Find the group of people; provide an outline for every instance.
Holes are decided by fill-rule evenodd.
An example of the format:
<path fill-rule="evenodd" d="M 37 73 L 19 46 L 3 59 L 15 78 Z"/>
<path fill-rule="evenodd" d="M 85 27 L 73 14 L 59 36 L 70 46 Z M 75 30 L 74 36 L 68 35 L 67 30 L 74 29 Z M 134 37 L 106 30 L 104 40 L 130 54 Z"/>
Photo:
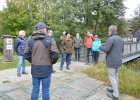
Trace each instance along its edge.
<path fill-rule="evenodd" d="M 101 42 L 99 38 L 98 39 L 98 35 L 93 36 L 90 32 L 87 32 L 87 34 L 84 40 L 84 42 L 82 38 L 81 38 L 79 33 L 77 33 L 75 38 L 73 40 L 71 37 L 72 34 L 70 32 L 66 32 L 64 31 L 62 36 L 60 36 L 60 41 L 61 39 L 60 45 L 60 49 L 62 52 L 62 60 L 60 66 L 60 70 L 62 70 L 64 65 L 65 60 L 66 62 L 66 69 L 70 70 L 70 67 L 69 66 L 71 62 L 71 57 L 74 50 L 75 54 L 75 61 L 80 61 L 80 52 L 82 47 L 84 46 L 85 48 L 85 55 L 86 63 L 88 64 L 90 61 L 90 55 L 92 55 L 92 61 L 93 65 L 96 65 L 98 62 L 100 51 L 99 47 L 101 44 Z"/>
<path fill-rule="evenodd" d="M 25 31 L 19 31 L 19 35 L 16 40 L 15 43 L 14 48 L 18 55 L 17 74 L 18 77 L 21 77 L 21 73 L 24 74 L 28 74 L 25 69 L 26 64 L 26 60 L 28 60 L 31 64 L 32 83 L 33 87 L 31 96 L 31 100 L 38 100 L 39 91 L 40 87 L 40 83 L 42 80 L 42 96 L 43 100 L 50 100 L 50 92 L 49 92 L 51 80 L 51 75 L 54 71 L 52 66 L 56 63 L 59 57 L 59 54 L 56 42 L 53 37 L 53 31 L 49 30 L 48 31 L 48 26 L 44 23 L 43 22 L 39 22 L 36 26 L 32 34 L 27 40 Z M 63 34 L 60 38 L 60 49 L 62 52 L 62 59 L 60 64 L 60 68 L 61 72 L 63 70 L 64 62 L 66 62 L 66 70 L 70 70 L 71 59 L 73 51 L 75 51 L 75 61 L 80 61 L 80 50 L 84 43 L 85 48 L 86 60 L 88 64 L 90 60 L 90 55 L 92 55 L 92 61 L 95 66 L 98 62 L 99 56 L 99 52 L 102 51 L 106 52 L 106 63 L 108 70 L 110 81 L 112 85 L 112 88 L 107 88 L 108 91 L 113 93 L 106 96 L 108 96 L 115 100 L 118 100 L 120 93 L 119 95 L 118 84 L 118 69 L 122 64 L 123 41 L 122 38 L 117 35 L 117 28 L 114 24 L 109 27 L 109 37 L 105 43 L 101 45 L 101 42 L 97 35 L 93 36 L 90 32 L 87 32 L 87 35 L 84 40 L 81 38 L 79 33 L 77 33 L 75 38 L 73 40 L 72 37 L 72 33 L 68 32 L 63 32 Z M 21 65 L 22 67 L 22 73 L 21 70 Z"/>

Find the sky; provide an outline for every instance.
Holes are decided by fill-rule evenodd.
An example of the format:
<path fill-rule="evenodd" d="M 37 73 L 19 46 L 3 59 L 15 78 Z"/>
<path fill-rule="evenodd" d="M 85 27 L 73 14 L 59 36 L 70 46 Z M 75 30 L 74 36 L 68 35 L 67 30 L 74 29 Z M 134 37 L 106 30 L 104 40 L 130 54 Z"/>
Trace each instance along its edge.
<path fill-rule="evenodd" d="M 140 0 L 125 0 L 124 3 L 124 5 L 129 9 L 126 9 L 125 18 L 127 19 L 133 17 L 134 13 L 134 9 L 139 5 L 140 5 Z M 5 7 L 5 0 L 0 0 L 0 10 L 4 9 L 3 8 L 4 5 Z"/>

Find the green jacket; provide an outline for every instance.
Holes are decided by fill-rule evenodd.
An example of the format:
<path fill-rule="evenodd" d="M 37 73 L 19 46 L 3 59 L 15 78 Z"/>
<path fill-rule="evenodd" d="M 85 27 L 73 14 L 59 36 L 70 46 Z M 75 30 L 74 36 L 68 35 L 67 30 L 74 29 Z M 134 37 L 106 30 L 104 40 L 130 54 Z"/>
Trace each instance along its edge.
<path fill-rule="evenodd" d="M 82 47 L 83 41 L 82 43 L 82 38 L 81 37 L 77 38 L 75 36 L 74 41 L 74 46 L 75 48 L 79 48 Z"/>
<path fill-rule="evenodd" d="M 63 49 L 63 53 L 69 54 L 73 54 L 72 53 L 74 49 L 74 44 L 72 39 L 70 38 L 71 39 L 65 38 L 62 40 L 62 44 L 61 44 Z"/>

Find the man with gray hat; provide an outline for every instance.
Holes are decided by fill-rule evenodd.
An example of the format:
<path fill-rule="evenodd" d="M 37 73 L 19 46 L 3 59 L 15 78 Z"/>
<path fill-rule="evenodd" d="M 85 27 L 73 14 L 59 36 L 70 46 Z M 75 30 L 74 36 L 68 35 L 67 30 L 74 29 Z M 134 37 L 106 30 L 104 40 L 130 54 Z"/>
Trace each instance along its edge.
<path fill-rule="evenodd" d="M 57 56 L 59 55 L 55 40 L 50 38 L 51 37 L 47 37 L 46 34 L 48 27 L 45 23 L 41 22 L 40 21 L 37 25 L 33 35 L 31 37 L 28 41 L 27 46 L 26 44 L 25 54 L 24 54 L 26 59 L 30 62 L 31 62 L 31 66 L 32 82 L 33 87 L 31 96 L 31 100 L 38 100 L 38 98 L 40 87 L 40 83 L 42 80 L 42 96 L 43 100 L 50 100 L 50 95 L 49 91 L 51 80 L 51 75 L 53 71 L 53 69 L 52 65 L 54 62 L 53 58 L 52 60 L 52 55 L 55 55 L 55 57 L 59 57 Z M 55 63 L 57 61 L 56 59 Z"/>
<path fill-rule="evenodd" d="M 100 46 L 99 45 L 100 50 L 104 51 L 106 54 L 106 63 L 108 70 L 109 77 L 112 87 L 113 88 L 107 88 L 107 91 L 111 92 L 113 94 L 108 94 L 106 95 L 114 100 L 118 100 L 119 96 L 118 83 L 118 70 L 119 68 L 122 64 L 122 57 L 124 45 L 123 39 L 119 36 L 118 37 L 117 30 L 117 26 L 113 25 L 112 24 L 109 28 L 109 33 L 108 31 L 109 37 L 104 45 Z"/>

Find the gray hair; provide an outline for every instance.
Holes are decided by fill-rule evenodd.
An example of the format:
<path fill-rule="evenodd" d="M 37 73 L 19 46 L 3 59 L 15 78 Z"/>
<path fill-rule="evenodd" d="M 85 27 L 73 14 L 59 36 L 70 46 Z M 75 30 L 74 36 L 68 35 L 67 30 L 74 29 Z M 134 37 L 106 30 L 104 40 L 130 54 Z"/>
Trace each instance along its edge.
<path fill-rule="evenodd" d="M 48 30 L 47 34 L 48 33 L 53 33 L 53 31 L 52 30 Z"/>
<path fill-rule="evenodd" d="M 117 26 L 113 25 L 112 24 L 109 28 L 109 32 L 116 33 L 117 33 Z"/>
<path fill-rule="evenodd" d="M 23 30 L 19 31 L 19 36 L 23 36 L 22 35 L 26 33 L 24 32 L 26 31 Z"/>

